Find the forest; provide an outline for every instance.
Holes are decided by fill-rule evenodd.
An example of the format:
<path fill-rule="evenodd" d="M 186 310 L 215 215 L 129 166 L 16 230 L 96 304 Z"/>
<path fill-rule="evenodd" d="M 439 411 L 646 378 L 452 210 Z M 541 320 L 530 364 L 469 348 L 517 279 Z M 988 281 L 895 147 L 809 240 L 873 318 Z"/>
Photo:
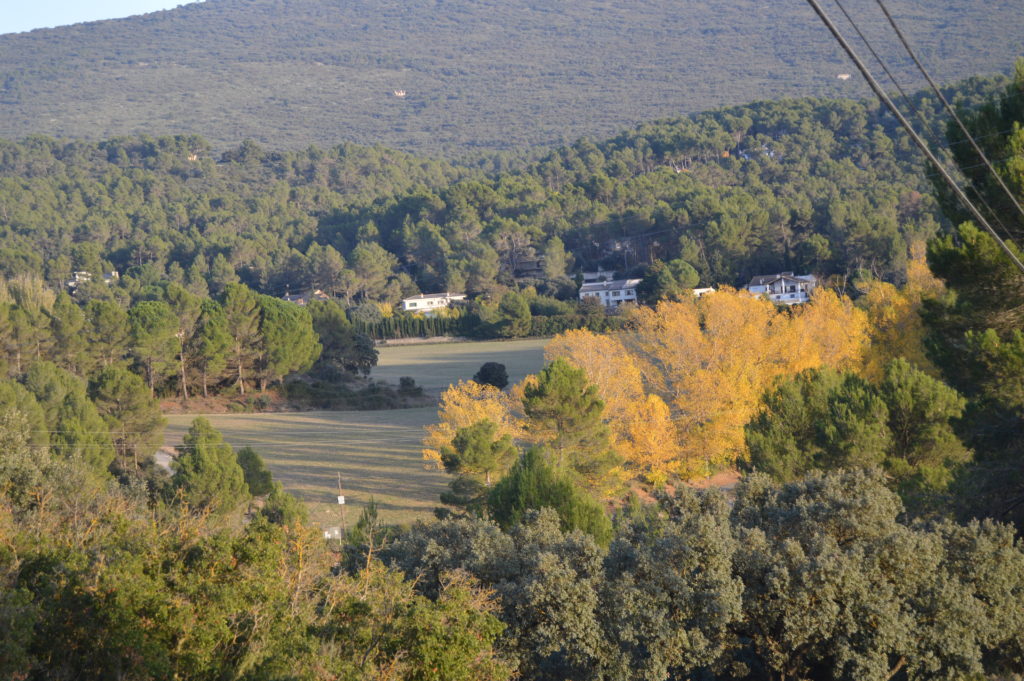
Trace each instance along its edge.
<path fill-rule="evenodd" d="M 850 68 L 805 3 L 738 0 L 723 3 L 635 1 L 625 4 L 588 0 L 552 5 L 531 0 L 379 0 L 207 0 L 164 12 L 0 37 L 0 137 L 19 139 L 32 134 L 99 140 L 118 135 L 202 134 L 219 153 L 250 138 L 273 150 L 297 150 L 313 144 L 327 149 L 345 141 L 455 157 L 483 151 L 552 147 L 584 136 L 601 139 L 635 123 L 762 99 L 815 96 L 857 98 L 869 93 L 857 79 L 836 79 Z M 1015 0 L 904 0 L 894 9 L 943 82 L 1007 69 L 1006 55 L 1024 53 L 1023 10 Z M 870 0 L 850 0 L 847 4 L 908 90 L 925 85 L 896 45 L 881 13 Z"/>
<path fill-rule="evenodd" d="M 2 146 L 0 204 L 3 231 L 0 414 L 0 675 L 14 679 L 675 679 L 1016 679 L 1024 672 L 1024 275 L 927 173 L 873 105 L 843 100 L 789 100 L 647 124 L 600 144 L 584 141 L 508 168 L 465 167 L 355 146 L 283 154 L 247 143 L 215 160 L 201 138 L 127 138 L 94 143 L 35 138 Z M 511 387 L 495 365 L 445 391 L 423 441 L 424 460 L 449 476 L 434 521 L 386 528 L 370 504 L 340 540 L 325 539 L 252 448 L 234 449 L 205 418 L 195 418 L 167 472 L 150 456 L 163 422 L 156 398 L 218 392 L 261 395 L 275 386 L 356 380 L 376 359 L 367 333 L 390 317 L 401 294 L 457 284 L 480 299 L 461 314 L 494 335 L 516 337 L 574 318 L 546 345 L 547 366 Z M 1015 196 L 1024 198 L 1024 63 L 1020 60 L 1013 79 L 976 79 L 958 85 L 965 122 Z M 1024 216 L 956 131 L 943 153 L 1019 255 Z M 573 301 L 573 273 L 598 263 L 642 275 L 644 304 L 608 315 Z M 806 305 L 780 308 L 733 287 L 748 276 L 786 267 L 819 273 L 825 282 Z M 281 292 L 301 285 L 322 288 L 330 299 L 303 307 L 280 300 Z M 730 491 L 686 484 L 735 467 L 743 476 Z M 517 262 L 539 256 L 542 274 L 517 278 Z M 694 283 L 715 283 L 717 291 L 697 298 Z M 74 271 L 95 275 L 67 290 Z"/>

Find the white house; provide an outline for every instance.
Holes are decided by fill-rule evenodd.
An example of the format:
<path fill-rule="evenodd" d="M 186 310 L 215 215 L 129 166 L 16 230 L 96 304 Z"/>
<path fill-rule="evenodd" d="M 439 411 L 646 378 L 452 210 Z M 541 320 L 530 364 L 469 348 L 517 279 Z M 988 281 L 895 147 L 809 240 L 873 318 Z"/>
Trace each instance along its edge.
<path fill-rule="evenodd" d="M 596 298 L 606 307 L 616 307 L 625 302 L 637 302 L 636 288 L 643 279 L 624 279 L 590 283 L 584 283 L 581 287 L 579 293 L 579 299 L 583 301 Z"/>
<path fill-rule="evenodd" d="M 772 303 L 790 305 L 809 302 L 810 294 L 818 284 L 817 278 L 814 274 L 804 275 L 796 275 L 792 272 L 783 272 L 779 274 L 755 276 L 745 288 L 750 292 L 756 295 L 765 295 Z"/>
<path fill-rule="evenodd" d="M 422 294 L 403 299 L 401 302 L 403 311 L 422 312 L 426 312 L 449 307 L 452 303 L 466 300 L 467 294 L 444 292 L 444 293 Z"/>

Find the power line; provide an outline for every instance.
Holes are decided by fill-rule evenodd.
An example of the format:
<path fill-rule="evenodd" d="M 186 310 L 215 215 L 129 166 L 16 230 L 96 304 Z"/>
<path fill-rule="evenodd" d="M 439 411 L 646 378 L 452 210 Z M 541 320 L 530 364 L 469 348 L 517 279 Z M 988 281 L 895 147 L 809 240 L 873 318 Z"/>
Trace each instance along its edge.
<path fill-rule="evenodd" d="M 903 33 L 882 0 L 876 0 L 905 49 L 929 84 L 932 90 L 943 105 L 945 109 L 957 124 L 967 140 L 996 180 L 1020 214 L 1024 219 L 1024 209 L 1015 196 L 992 166 L 984 153 L 973 138 L 956 112 L 910 46 Z"/>
<path fill-rule="evenodd" d="M 857 67 L 875 94 L 889 109 L 908 133 L 913 141 L 936 167 L 960 200 L 969 210 L 974 217 L 989 233 L 1023 275 L 1024 265 L 989 223 L 931 151 L 884 91 L 855 51 L 825 12 L 817 0 L 806 0 Z"/>
<path fill-rule="evenodd" d="M 921 110 L 915 106 L 886 64 L 874 48 L 857 23 L 846 9 L 841 0 L 833 0 L 839 8 L 861 40 L 874 57 L 900 94 L 906 106 L 917 116 L 926 132 L 932 127 L 930 122 Z M 980 193 L 974 192 L 977 199 L 981 201 L 988 213 L 1005 236 L 1012 239 L 1011 233 L 1003 223 L 998 214 Z M 932 143 L 941 148 L 942 137 L 932 129 L 931 133 Z M 968 134 L 968 139 L 973 145 L 973 141 Z M 941 92 L 937 92 L 938 96 L 942 100 Z M 933 174 L 925 174 L 933 178 Z M 960 140 L 965 143 L 968 140 Z M 966 169 L 961 167 L 961 171 Z"/>

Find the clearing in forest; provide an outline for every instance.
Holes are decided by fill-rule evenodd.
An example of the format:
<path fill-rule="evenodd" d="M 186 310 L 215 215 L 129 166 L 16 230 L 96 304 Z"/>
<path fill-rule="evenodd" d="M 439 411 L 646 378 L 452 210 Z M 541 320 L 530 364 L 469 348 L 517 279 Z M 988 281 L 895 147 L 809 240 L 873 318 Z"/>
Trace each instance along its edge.
<path fill-rule="evenodd" d="M 326 411 L 204 415 L 234 448 L 252 446 L 286 489 L 308 505 L 313 520 L 324 527 L 341 525 L 341 513 L 337 501 L 337 474 L 341 472 L 347 524 L 352 525 L 371 496 L 376 500 L 383 522 L 403 524 L 430 517 L 450 479 L 442 472 L 425 468 L 420 445 L 424 427 L 437 421 L 436 406 L 397 410 L 330 412 Z M 470 378 L 486 360 L 506 363 L 511 383 L 542 368 L 544 339 L 382 347 L 380 365 L 371 376 L 396 385 L 400 376 L 410 376 L 434 396 L 451 383 Z M 169 414 L 164 445 L 172 447 L 180 444 L 195 414 Z"/>

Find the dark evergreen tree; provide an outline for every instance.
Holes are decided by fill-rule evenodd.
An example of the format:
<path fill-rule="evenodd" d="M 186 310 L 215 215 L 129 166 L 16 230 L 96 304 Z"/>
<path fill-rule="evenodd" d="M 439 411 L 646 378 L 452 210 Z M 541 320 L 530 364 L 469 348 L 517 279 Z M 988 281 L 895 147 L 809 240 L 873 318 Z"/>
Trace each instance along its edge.
<path fill-rule="evenodd" d="M 611 537 L 612 530 L 610 521 L 600 506 L 585 494 L 576 489 L 568 477 L 560 474 L 546 462 L 544 457 L 537 449 L 531 449 L 522 455 L 504 478 L 495 485 L 486 498 L 489 515 L 503 528 L 509 529 L 519 524 L 529 511 L 550 508 L 557 513 L 563 531 L 581 530 L 592 536 L 598 544 L 606 545 Z"/>
<path fill-rule="evenodd" d="M 505 365 L 497 362 L 485 362 L 473 377 L 474 381 L 481 384 L 492 385 L 500 390 L 505 388 L 508 384 L 508 377 Z"/>

